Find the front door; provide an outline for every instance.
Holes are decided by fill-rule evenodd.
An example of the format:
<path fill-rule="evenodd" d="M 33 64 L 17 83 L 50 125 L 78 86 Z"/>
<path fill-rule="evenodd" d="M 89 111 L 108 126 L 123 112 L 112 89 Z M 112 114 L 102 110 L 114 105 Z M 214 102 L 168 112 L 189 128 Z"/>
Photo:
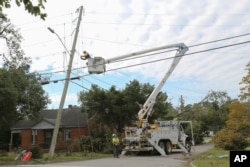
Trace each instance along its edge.
<path fill-rule="evenodd" d="M 44 145 L 45 147 L 49 147 L 51 143 L 53 130 L 44 130 L 44 135 L 45 139 L 44 140 Z"/>

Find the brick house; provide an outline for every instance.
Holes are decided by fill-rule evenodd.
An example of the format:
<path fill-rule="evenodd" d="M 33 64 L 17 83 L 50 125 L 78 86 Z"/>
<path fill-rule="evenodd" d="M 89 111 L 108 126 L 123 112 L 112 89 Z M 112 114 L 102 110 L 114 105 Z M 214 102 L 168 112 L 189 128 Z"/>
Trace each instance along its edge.
<path fill-rule="evenodd" d="M 38 146 L 43 149 L 49 149 L 51 141 L 56 118 L 57 116 L 58 109 L 54 110 L 44 110 L 40 112 L 42 118 L 38 120 L 21 120 L 14 124 L 11 128 L 10 150 L 20 147 L 23 148 L 27 148 L 33 145 Z M 56 149 L 65 149 L 65 143 L 75 139 L 80 139 L 84 134 L 85 136 L 89 135 L 88 122 L 87 113 L 82 113 L 80 108 L 74 108 L 70 107 L 67 109 L 63 109 L 57 142 Z"/>

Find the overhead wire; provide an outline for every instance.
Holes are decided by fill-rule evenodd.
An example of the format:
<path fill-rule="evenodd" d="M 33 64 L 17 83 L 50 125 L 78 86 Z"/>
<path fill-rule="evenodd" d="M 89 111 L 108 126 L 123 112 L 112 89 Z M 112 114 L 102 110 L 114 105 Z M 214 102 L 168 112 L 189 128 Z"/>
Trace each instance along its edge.
<path fill-rule="evenodd" d="M 206 52 L 210 51 L 224 48 L 229 47 L 230 47 L 243 44 L 250 43 L 250 41 L 244 41 L 246 42 L 237 43 L 229 45 L 225 45 L 220 47 L 217 47 L 209 49 L 199 51 L 186 54 L 182 55 L 181 57 L 187 56 L 189 55 L 196 54 L 204 52 Z M 111 71 L 120 69 L 132 67 L 140 65 L 152 63 L 160 61 L 169 59 L 173 59 L 175 57 L 167 57 L 169 58 L 165 58 L 154 60 L 147 62 L 140 63 L 127 66 L 121 67 L 111 70 L 108 71 Z M 160 52 L 163 53 L 165 52 Z"/>
<path fill-rule="evenodd" d="M 245 36 L 250 35 L 250 33 L 245 33 L 247 34 L 243 34 L 239 35 L 226 38 L 216 40 L 202 43 L 193 45 L 187 46 L 188 48 L 195 47 L 199 46 L 213 43 L 222 41 L 231 39 L 236 38 L 242 37 Z M 121 61 L 125 61 L 133 59 L 135 59 L 143 57 L 151 56 L 157 54 L 169 52 L 175 51 L 178 49 L 173 49 L 171 50 L 163 51 L 155 53 L 138 56 L 124 59 L 120 60 L 118 60 L 115 62 Z M 216 48 L 214 49 L 208 49 L 208 51 L 211 50 L 216 50 Z M 189 54 L 185 54 L 187 55 L 191 54 L 190 52 Z M 247 41 L 246 43 L 248 43 Z M 239 44 L 241 44 L 240 42 Z M 202 52 L 204 52 L 203 50 Z"/>
<path fill-rule="evenodd" d="M 244 42 L 236 43 L 228 45 L 226 45 L 218 47 L 207 49 L 203 50 L 190 53 L 182 55 L 182 57 L 195 54 L 206 52 L 219 49 L 235 46 L 245 44 L 250 43 L 250 41 L 246 41 Z M 120 67 L 113 69 L 107 70 L 106 72 L 122 69 L 126 68 L 133 67 L 146 64 L 157 62 L 169 59 L 173 59 L 175 57 L 167 57 L 169 58 L 164 58 L 155 60 L 147 61 L 148 62 L 139 63 L 131 65 L 127 65 L 127 66 Z M 89 75 L 87 74 L 83 76 L 82 77 Z M 160 54 L 158 53 L 153 53 L 156 54 Z M 164 51 L 167 52 L 169 51 Z M 160 52 L 163 53 L 165 52 Z"/>
<path fill-rule="evenodd" d="M 243 34 L 235 36 L 225 38 L 211 41 L 198 44 L 187 46 L 188 48 L 195 47 L 199 46 L 213 43 L 218 42 L 235 38 L 237 38 L 245 36 L 250 35 L 250 33 L 245 33 L 247 34 Z M 186 56 L 192 54 L 200 53 L 208 51 L 215 50 L 228 47 L 239 45 L 247 43 L 249 43 L 249 41 L 244 41 L 246 42 L 239 43 L 228 45 L 223 46 L 209 49 L 195 52 L 193 53 L 189 53 L 182 56 Z M 140 56 L 133 57 L 120 60 L 115 61 L 117 62 L 122 61 L 125 61 L 133 59 L 137 59 L 143 57 L 151 56 L 157 54 L 169 52 L 175 51 L 178 49 L 173 49 L 171 50 L 163 51 L 149 54 L 145 54 Z M 174 57 L 169 57 L 171 58 L 165 58 L 153 61 L 154 62 L 160 61 L 168 59 L 172 59 Z M 86 67 L 81 67 L 79 68 L 74 68 L 71 70 L 76 70 L 84 68 L 88 68 Z M 151 62 L 147 62 L 145 63 L 141 63 L 141 65 L 150 63 Z M 112 71 L 113 71 L 117 69 L 116 67 L 115 69 L 109 70 Z M 112 62 L 110 63 L 114 63 L 116 62 Z M 130 65 L 133 66 L 135 65 Z M 125 68 L 127 67 L 122 67 Z M 120 69 L 119 67 L 118 69 Z"/>
<path fill-rule="evenodd" d="M 235 44 L 224 46 L 213 48 L 205 50 L 195 52 L 183 55 L 184 56 L 190 55 L 192 54 L 196 54 L 204 52 L 206 52 L 210 51 L 224 48 L 229 47 L 230 47 L 243 44 L 249 43 L 249 41 L 245 41 L 245 42 Z M 164 60 L 174 58 L 172 57 L 170 58 L 168 58 L 156 60 L 142 63 L 136 64 L 129 66 L 125 66 L 120 68 L 110 69 L 106 71 L 106 72 L 118 70 L 123 68 L 127 68 L 135 66 L 143 65 L 144 64 L 153 63 L 158 61 L 162 61 Z M 215 40 L 217 41 L 212 41 L 204 43 L 188 46 L 189 47 L 201 46 L 201 45 L 222 41 L 220 40 Z M 153 55 L 151 54 L 147 54 L 149 55 L 145 55 L 136 57 L 137 58 L 149 56 Z M 166 15 L 164 14 L 147 14 L 150 15 Z M 81 66 L 80 68 L 74 69 L 72 70 L 82 69 Z M 63 72 L 65 71 L 60 71 L 58 72 L 52 72 L 55 73 Z M 162 52 L 162 53 L 171 52 L 169 51 L 164 51 L 166 52 Z M 228 37 L 230 38 L 226 38 L 228 39 L 232 39 L 232 37 Z M 130 60 L 128 59 L 124 60 L 122 61 L 125 61 Z M 180 25 L 173 25 L 176 26 L 182 26 Z M 205 26 L 203 25 L 198 25 L 199 26 Z M 139 14 L 142 15 L 146 15 L 144 14 Z M 196 25 L 192 25 L 192 26 L 196 26 Z M 244 35 L 241 35 L 238 37 L 242 36 Z M 132 58 L 130 59 L 134 59 L 136 58 Z M 161 52 L 156 53 L 158 54 Z M 88 76 L 86 75 L 85 75 L 83 76 Z M 118 12 L 117 14 L 119 14 Z M 98 40 L 97 38 L 96 40 Z M 117 43 L 116 41 L 115 43 Z M 174 51 L 173 49 L 172 51 Z M 51 72 L 50 74 L 52 74 Z"/>
<path fill-rule="evenodd" d="M 178 14 L 170 13 L 138 13 L 132 12 L 134 13 L 128 12 L 102 12 L 98 11 L 98 12 L 95 11 L 94 13 L 90 11 L 87 11 L 84 13 L 89 14 L 93 14 L 98 15 L 98 14 L 102 15 L 106 14 L 107 15 L 119 15 L 117 14 L 122 15 L 120 14 L 124 15 L 128 14 L 129 16 L 130 14 L 137 15 L 148 15 L 146 16 L 151 15 L 168 15 L 173 16 L 180 15 L 179 11 Z M 246 15 L 250 15 L 250 14 L 244 13 L 246 14 L 240 14 L 230 13 L 232 14 L 228 13 L 221 13 L 217 14 L 211 13 L 213 14 L 204 14 L 205 16 L 210 15 L 214 16 L 225 15 L 231 15 L 229 16 L 236 15 L 240 15 L 238 16 Z"/>
<path fill-rule="evenodd" d="M 250 33 L 245 33 L 247 34 L 243 34 L 235 36 L 225 38 L 211 41 L 198 44 L 187 46 L 188 48 L 195 47 L 199 46 L 213 43 L 222 41 L 232 39 L 241 37 L 245 36 L 250 35 Z M 135 59 L 143 57 L 151 56 L 157 54 L 169 52 L 175 51 L 178 49 L 173 49 L 171 50 L 163 51 L 155 53 L 143 55 L 141 56 L 132 57 L 121 60 L 117 60 L 120 61 L 124 61 L 132 59 Z M 186 54 L 184 55 L 188 55 L 190 54 Z M 217 49 L 212 49 L 215 50 Z"/>
<path fill-rule="evenodd" d="M 151 16 L 158 15 L 180 15 L 178 14 L 159 13 L 145 13 L 147 14 L 139 13 L 134 13 L 132 14 L 134 15 L 146 15 L 148 16 L 153 15 Z M 59 17 L 72 16 L 73 11 L 65 14 L 60 15 L 47 18 L 46 21 L 56 19 Z M 131 14 L 133 13 L 130 13 L 110 12 L 97 12 L 93 13 L 96 15 L 101 14 L 105 14 L 110 15 L 110 14 L 114 15 L 121 14 Z M 235 15 L 239 16 L 246 15 L 250 15 L 248 14 L 218 14 L 215 16 L 224 15 L 228 15 L 230 16 Z M 41 28 L 45 29 L 48 27 L 38 27 L 40 28 L 36 28 L 22 29 L 22 31 L 28 31 L 36 29 L 41 29 Z M 28 24 L 32 24 L 38 22 L 42 22 L 40 21 L 31 21 L 33 22 L 29 22 L 17 25 L 18 26 L 22 26 Z M 73 22 L 69 22 L 65 23 L 66 22 L 58 24 L 53 25 L 51 26 L 56 26 L 64 24 L 70 24 Z M 123 24 L 116 22 L 118 23 L 112 23 L 112 24 L 123 25 L 127 23 L 121 23 Z M 102 23 L 98 22 L 95 24 L 109 24 L 111 23 Z M 200 26 L 198 25 L 184 25 L 187 26 Z M 100 40 L 100 42 L 103 39 L 97 39 L 91 38 L 95 40 Z M 170 25 L 173 26 L 184 26 L 182 25 Z M 92 23 L 90 22 L 83 22 L 86 24 Z M 92 12 L 86 12 L 89 14 L 93 14 Z M 141 24 L 135 23 L 135 25 L 139 25 Z M 144 24 L 147 25 L 153 25 L 151 24 Z M 199 25 L 202 26 L 208 26 L 206 25 Z M 103 40 L 104 41 L 108 42 L 107 41 L 107 40 Z M 233 25 L 229 25 L 227 26 L 231 26 Z M 238 26 L 240 25 L 236 25 L 234 26 Z M 216 26 L 218 26 L 217 24 Z M 112 42 L 111 40 L 110 42 Z M 117 43 L 116 41 L 115 43 Z"/>
<path fill-rule="evenodd" d="M 189 47 L 194 47 L 203 45 L 208 44 L 225 40 L 227 40 L 239 37 L 245 36 L 250 34 L 250 33 L 246 33 L 248 34 L 244 34 L 236 36 L 226 38 L 213 41 L 211 41 L 194 45 L 188 46 Z M 161 59 L 147 62 L 131 65 L 118 68 L 106 70 L 108 71 L 105 72 L 112 71 L 118 70 L 123 68 L 127 68 L 131 67 L 145 64 L 152 63 L 164 60 L 174 58 L 172 57 L 169 58 Z M 207 50 L 199 51 L 192 53 L 190 53 L 183 56 L 186 56 L 192 54 L 200 53 L 204 52 L 218 49 L 222 48 L 227 47 L 238 45 L 250 42 L 248 41 L 246 41 L 246 42 L 224 46 L 216 48 L 209 49 Z M 149 56 L 156 54 L 164 53 L 173 51 L 175 50 L 169 50 L 167 51 L 166 51 L 150 54 L 139 56 L 122 60 L 118 60 L 121 61 L 127 61 L 127 60 L 139 58 Z M 149 15 L 167 15 L 165 14 L 146 14 Z M 63 72 L 65 71 L 56 71 L 49 74 Z M 81 68 L 81 66 L 80 68 L 75 68 L 71 70 L 83 69 Z M 108 14 L 120 14 L 118 13 L 105 13 Z M 137 15 L 144 15 L 142 14 L 134 14 Z M 66 15 L 61 15 L 57 17 L 64 16 Z M 72 12 L 68 14 L 67 15 L 71 14 L 72 17 Z M 25 23 L 28 24 L 32 24 L 30 23 Z M 63 23 L 64 25 L 65 28 L 65 23 Z M 60 24 L 55 24 L 58 25 L 62 25 Z M 94 39 L 97 40 L 101 40 L 99 39 Z M 48 74 L 50 73 L 46 73 L 44 74 Z M 64 36 L 65 38 L 65 33 Z M 100 24 L 102 24 L 101 22 Z M 178 26 L 180 26 L 179 24 Z M 109 42 L 111 42 L 110 40 Z M 117 43 L 116 41 L 115 43 Z M 116 62 L 118 62 L 117 60 Z"/>
<path fill-rule="evenodd" d="M 192 47 L 200 46 L 203 45 L 213 43 L 222 41 L 232 39 L 241 37 L 245 36 L 250 35 L 250 33 L 247 33 L 243 34 L 235 36 L 225 38 L 212 41 L 202 43 L 189 46 L 189 48 Z"/>

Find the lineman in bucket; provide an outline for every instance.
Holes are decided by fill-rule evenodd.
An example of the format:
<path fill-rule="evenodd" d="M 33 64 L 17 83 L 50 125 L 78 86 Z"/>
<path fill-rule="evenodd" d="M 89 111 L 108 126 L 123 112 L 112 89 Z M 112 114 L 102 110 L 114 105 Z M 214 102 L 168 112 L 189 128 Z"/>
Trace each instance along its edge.
<path fill-rule="evenodd" d="M 119 139 L 116 134 L 112 134 L 112 138 L 113 150 L 113 157 L 115 158 L 119 158 L 119 146 L 120 142 Z"/>

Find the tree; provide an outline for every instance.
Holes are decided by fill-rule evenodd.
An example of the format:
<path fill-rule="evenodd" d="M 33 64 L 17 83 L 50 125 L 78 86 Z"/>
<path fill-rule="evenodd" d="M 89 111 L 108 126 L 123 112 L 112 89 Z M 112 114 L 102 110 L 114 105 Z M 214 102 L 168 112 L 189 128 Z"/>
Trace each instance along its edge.
<path fill-rule="evenodd" d="M 229 105 L 230 107 L 230 112 L 228 118 L 226 122 L 226 127 L 217 133 L 214 139 L 215 146 L 230 150 L 242 149 L 246 148 L 249 144 L 250 124 L 250 61 L 246 66 L 247 74 L 244 78 L 243 76 L 241 83 L 239 84 L 243 86 L 240 89 L 240 101 L 236 100 L 235 100 Z"/>
<path fill-rule="evenodd" d="M 34 115 L 47 105 L 50 101 L 47 95 L 41 86 L 42 78 L 38 73 L 29 73 L 30 65 L 32 62 L 30 58 L 25 56 L 24 52 L 21 48 L 20 44 L 22 40 L 22 37 L 18 30 L 13 26 L 8 18 L 5 15 L 1 14 L 0 15 L 3 19 L 3 24 L 0 25 L 0 38 L 4 39 L 6 43 L 7 49 L 7 53 L 2 53 L 1 57 L 3 60 L 3 69 L 6 70 L 11 78 L 11 81 L 16 89 L 18 98 L 16 104 L 17 112 L 25 116 L 30 115 Z"/>
<path fill-rule="evenodd" d="M 215 147 L 223 148 L 229 150 L 239 150 L 244 149 L 249 145 L 248 138 L 249 140 L 250 128 L 250 116 L 249 107 L 250 107 L 249 103 L 240 103 L 239 101 L 235 100 L 230 106 L 230 112 L 229 117 L 226 123 L 226 127 L 220 131 L 214 136 L 213 140 L 215 144 Z"/>
<path fill-rule="evenodd" d="M 18 110 L 17 110 L 21 116 L 27 116 L 33 119 L 37 118 L 41 109 L 47 108 L 47 105 L 51 102 L 48 95 L 43 89 L 41 85 L 41 80 L 42 80 L 40 75 L 34 72 L 34 73 L 23 74 L 24 78 L 24 81 L 23 88 L 19 90 L 19 93 L 17 106 Z M 12 80 L 14 83 L 16 87 L 21 88 L 17 86 L 20 85 L 20 81 L 17 81 L 19 80 L 13 78 Z"/>
<path fill-rule="evenodd" d="M 122 133 L 125 125 L 135 125 L 138 119 L 137 114 L 140 109 L 140 105 L 144 104 L 144 103 L 153 90 L 155 88 L 148 83 L 144 84 L 140 84 L 136 79 L 127 84 L 124 90 L 117 90 L 113 85 L 109 90 L 105 90 L 100 88 L 96 85 L 92 85 L 91 90 L 87 91 L 80 92 L 79 97 L 79 102 L 80 102 L 84 112 L 87 112 L 89 116 L 90 131 L 92 137 L 99 140 L 107 141 L 107 134 L 109 138 L 112 133 Z M 168 110 L 167 95 L 164 93 L 160 92 L 156 99 L 156 103 L 154 109 L 155 111 L 152 117 L 150 117 L 149 121 L 157 119 L 162 119 L 161 117 L 167 114 Z"/>
<path fill-rule="evenodd" d="M 230 97 L 228 96 L 227 92 L 223 91 L 209 91 L 209 92 L 203 100 L 202 102 L 203 106 L 203 110 L 204 118 L 203 120 L 204 122 L 207 126 L 208 130 L 216 131 L 220 130 L 224 127 L 226 122 L 228 118 L 229 110 L 229 105 L 232 101 Z"/>
<path fill-rule="evenodd" d="M 13 83 L 11 82 L 11 78 L 7 70 L 0 69 L 0 116 L 1 114 L 0 121 L 0 130 L 1 128 L 0 135 L 0 141 L 5 141 L 9 140 L 8 136 L 9 135 L 5 133 L 8 132 L 10 125 L 14 123 L 17 119 L 18 118 L 18 114 L 15 109 L 16 109 L 17 98 L 18 94 Z"/>
<path fill-rule="evenodd" d="M 4 61 L 3 68 L 8 69 L 20 69 L 25 71 L 27 73 L 30 67 L 31 59 L 28 57 L 24 57 L 24 53 L 22 49 L 21 48 L 20 44 L 22 40 L 22 37 L 17 28 L 15 28 L 15 26 L 11 24 L 10 20 L 5 15 L 0 13 L 0 19 L 2 19 L 2 23 L 0 26 L 0 39 L 4 40 L 6 44 L 7 50 L 8 50 L 7 53 L 0 54 L 0 55 Z"/>
<path fill-rule="evenodd" d="M 41 11 L 44 9 L 45 9 L 44 4 L 45 2 L 46 4 L 46 0 L 38 0 L 35 2 L 31 0 L 15 0 L 16 5 L 19 7 L 22 5 L 24 5 L 25 10 L 29 13 L 36 16 L 40 16 L 41 19 L 45 20 L 45 19 L 47 15 L 47 14 Z M 11 8 L 11 2 L 13 1 L 9 0 L 1 0 L 0 3 L 0 13 L 2 13 L 3 8 Z"/>
<path fill-rule="evenodd" d="M 31 60 L 29 57 L 25 57 L 24 53 L 20 46 L 22 38 L 18 31 L 10 22 L 5 15 L 0 14 L 1 19 L 2 18 L 0 26 L 0 39 L 3 39 L 6 43 L 7 48 L 7 52 L 0 55 L 3 61 L 3 65 L 0 71 L 0 101 L 1 105 L 0 110 L 1 115 L 0 128 L 0 136 L 4 136 L 8 137 L 9 133 L 10 127 L 13 123 L 19 119 L 26 117 L 36 118 L 38 113 L 41 109 L 46 108 L 47 104 L 50 103 L 48 96 L 43 89 L 41 85 L 42 80 L 41 76 L 37 73 L 30 73 L 30 68 Z"/>
<path fill-rule="evenodd" d="M 177 118 L 181 120 L 191 120 L 193 123 L 193 128 L 195 141 L 197 144 L 202 143 L 203 139 L 203 135 L 202 134 L 206 131 L 212 131 L 216 132 L 220 130 L 224 127 L 225 127 L 225 123 L 227 119 L 229 111 L 229 104 L 231 103 L 231 99 L 227 94 L 226 92 L 218 91 L 209 91 L 208 93 L 202 101 L 198 103 L 193 104 L 189 104 L 185 106 L 184 105 L 182 106 L 183 110 L 183 112 L 177 115 Z"/>
<path fill-rule="evenodd" d="M 1 116 L 0 123 L 0 130 L 1 128 L 0 135 L 2 137 L 7 137 L 3 140 L 8 141 L 9 139 L 10 131 L 10 126 L 14 124 L 17 120 L 25 118 L 38 119 L 38 115 L 41 109 L 46 108 L 47 104 L 50 103 L 48 96 L 42 88 L 39 81 L 38 75 L 34 73 L 26 74 L 19 69 L 14 69 L 8 70 L 4 69 L 0 69 L 0 112 Z"/>
<path fill-rule="evenodd" d="M 250 60 L 246 66 L 245 70 L 247 71 L 247 75 L 243 77 L 241 82 L 239 82 L 241 83 L 239 84 L 243 86 L 240 88 L 240 96 L 239 94 L 240 100 L 244 101 L 248 101 L 249 103 L 250 99 Z"/>

